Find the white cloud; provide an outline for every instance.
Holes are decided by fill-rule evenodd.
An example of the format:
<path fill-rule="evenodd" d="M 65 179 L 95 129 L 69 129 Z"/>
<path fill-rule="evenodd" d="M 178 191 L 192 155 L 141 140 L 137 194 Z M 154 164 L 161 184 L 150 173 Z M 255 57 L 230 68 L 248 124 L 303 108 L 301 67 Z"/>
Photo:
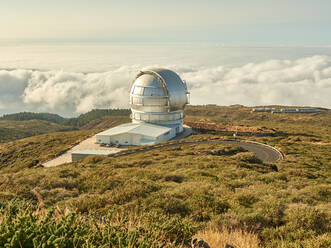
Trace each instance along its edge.
<path fill-rule="evenodd" d="M 221 105 L 226 105 L 238 103 L 246 105 L 266 105 L 270 104 L 303 105 L 331 107 L 331 58 L 326 56 L 314 56 L 295 60 L 271 60 L 259 63 L 251 63 L 238 67 L 229 67 L 217 66 L 205 68 L 199 67 L 167 66 L 180 74 L 188 83 L 191 93 L 191 104 L 200 104 L 215 103 Z M 17 70 L 0 70 L 0 113 L 5 113 L 19 111 L 45 111 L 58 113 L 70 116 L 86 112 L 94 108 L 128 107 L 128 97 L 129 85 L 140 68 L 136 66 L 126 66 L 104 72 L 92 73 L 80 73 L 60 71 Z"/>
<path fill-rule="evenodd" d="M 188 73 L 183 73 L 182 77 L 186 79 L 191 87 L 191 99 L 193 104 L 200 104 L 213 103 L 226 105 L 238 103 L 248 105 L 264 105 L 273 104 L 296 105 L 305 105 L 331 107 L 331 78 L 330 74 L 331 64 L 331 58 L 326 56 L 313 56 L 296 60 L 271 60 L 259 63 L 250 63 L 240 67 L 230 68 L 224 68 L 220 67 L 208 68 Z"/>

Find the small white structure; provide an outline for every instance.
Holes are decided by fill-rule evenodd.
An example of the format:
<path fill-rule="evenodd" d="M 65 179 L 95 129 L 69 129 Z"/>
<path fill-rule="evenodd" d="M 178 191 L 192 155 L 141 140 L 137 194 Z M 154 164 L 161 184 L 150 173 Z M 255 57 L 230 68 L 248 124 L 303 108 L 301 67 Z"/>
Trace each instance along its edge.
<path fill-rule="evenodd" d="M 274 108 L 253 108 L 252 112 L 271 112 L 277 110 Z"/>
<path fill-rule="evenodd" d="M 287 108 L 289 109 L 273 110 L 272 113 L 315 113 L 322 112 L 322 110 L 317 108 Z"/>
<path fill-rule="evenodd" d="M 317 108 L 301 108 L 297 109 L 298 112 L 303 113 L 315 113 L 322 112 L 322 110 Z"/>
<path fill-rule="evenodd" d="M 130 102 L 132 114 L 131 115 L 132 123 L 120 125 L 100 133 L 96 135 L 97 143 L 107 145 L 145 145 L 158 143 L 172 138 L 183 131 L 184 108 L 189 102 L 188 98 L 189 94 L 186 83 L 174 72 L 170 70 L 161 68 L 151 68 L 142 71 L 137 75 L 130 88 Z"/>
<path fill-rule="evenodd" d="M 175 130 L 169 127 L 168 127 L 146 123 L 129 123 L 127 124 L 123 124 L 113 128 L 107 130 L 97 134 L 97 143 L 103 144 L 134 145 L 146 145 L 158 143 L 163 141 L 168 140 L 176 136 Z"/>

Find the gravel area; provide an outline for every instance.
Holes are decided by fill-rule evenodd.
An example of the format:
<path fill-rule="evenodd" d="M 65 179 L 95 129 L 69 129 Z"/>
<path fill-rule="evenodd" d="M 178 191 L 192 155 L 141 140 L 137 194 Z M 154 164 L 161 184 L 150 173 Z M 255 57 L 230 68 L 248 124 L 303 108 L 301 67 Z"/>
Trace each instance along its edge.
<path fill-rule="evenodd" d="M 71 155 L 72 152 L 78 150 L 104 150 L 119 151 L 124 150 L 123 148 L 107 147 L 103 147 L 96 143 L 96 137 L 95 135 L 83 141 L 66 152 L 60 156 L 54 159 L 44 163 L 43 164 L 44 167 L 52 167 L 57 166 L 63 164 L 72 162 Z"/>

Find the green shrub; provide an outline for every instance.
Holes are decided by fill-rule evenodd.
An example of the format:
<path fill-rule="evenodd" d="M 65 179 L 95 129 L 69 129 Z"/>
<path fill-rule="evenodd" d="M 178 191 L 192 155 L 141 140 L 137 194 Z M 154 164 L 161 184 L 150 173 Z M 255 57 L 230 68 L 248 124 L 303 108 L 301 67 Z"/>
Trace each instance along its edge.
<path fill-rule="evenodd" d="M 286 222 L 286 227 L 292 230 L 296 230 L 301 228 L 304 230 L 309 230 L 317 234 L 321 234 L 330 231 L 331 219 L 323 212 L 313 207 L 308 206 L 303 204 L 300 204 L 292 206 L 285 211 L 285 215 L 284 219 Z"/>
<path fill-rule="evenodd" d="M 235 155 L 234 154 L 234 158 L 235 158 L 241 161 L 250 163 L 263 164 L 263 162 L 252 153 L 250 152 L 243 152 L 239 153 Z"/>
<path fill-rule="evenodd" d="M 197 226 L 192 225 L 189 221 L 184 220 L 175 216 L 171 217 L 153 213 L 146 214 L 139 216 L 138 220 L 125 213 L 110 212 L 106 217 L 95 215 L 90 215 L 82 216 L 73 212 L 66 214 L 54 210 L 37 210 L 27 203 L 14 201 L 0 208 L 0 247 L 11 248 L 22 247 L 26 248 L 39 247 L 62 248 L 85 247 L 135 247 L 139 248 L 160 247 L 168 247 L 181 246 L 188 243 L 190 239 L 197 230 Z"/>

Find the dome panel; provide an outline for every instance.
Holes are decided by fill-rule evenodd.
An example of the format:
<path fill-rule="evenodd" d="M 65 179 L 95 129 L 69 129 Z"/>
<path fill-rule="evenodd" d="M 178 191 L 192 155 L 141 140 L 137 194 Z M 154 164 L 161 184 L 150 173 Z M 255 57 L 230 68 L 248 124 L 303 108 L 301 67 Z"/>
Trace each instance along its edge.
<path fill-rule="evenodd" d="M 144 74 L 140 76 L 135 80 L 134 85 L 145 87 L 162 87 L 158 79 L 153 76 L 149 74 Z"/>
<path fill-rule="evenodd" d="M 187 96 L 187 92 L 186 85 L 176 73 L 170 70 L 162 68 L 151 68 L 145 71 L 151 71 L 156 73 L 162 78 L 165 83 L 167 90 L 168 90 L 170 106 L 170 110 L 176 110 L 183 109 L 185 105 L 186 105 L 188 101 Z"/>
<path fill-rule="evenodd" d="M 135 85 L 136 86 L 132 87 L 132 92 L 130 92 L 134 95 L 141 95 L 139 96 L 143 95 L 144 91 L 144 87 L 139 86 Z"/>
<path fill-rule="evenodd" d="M 146 121 L 154 123 L 168 124 L 175 123 L 181 124 L 184 117 L 183 112 L 185 106 L 188 102 L 186 85 L 175 72 L 167 69 L 159 68 L 149 68 L 139 73 L 136 78 L 131 87 L 130 102 L 131 103 L 132 117 L 133 121 Z M 144 118 L 139 118 L 136 116 L 144 116 Z M 148 116 L 148 120 L 146 120 L 146 116 Z"/>
<path fill-rule="evenodd" d="M 143 95 L 146 96 L 165 96 L 165 92 L 164 92 L 163 88 L 153 88 L 149 87 L 147 88 L 148 87 L 144 88 L 144 90 Z"/>

